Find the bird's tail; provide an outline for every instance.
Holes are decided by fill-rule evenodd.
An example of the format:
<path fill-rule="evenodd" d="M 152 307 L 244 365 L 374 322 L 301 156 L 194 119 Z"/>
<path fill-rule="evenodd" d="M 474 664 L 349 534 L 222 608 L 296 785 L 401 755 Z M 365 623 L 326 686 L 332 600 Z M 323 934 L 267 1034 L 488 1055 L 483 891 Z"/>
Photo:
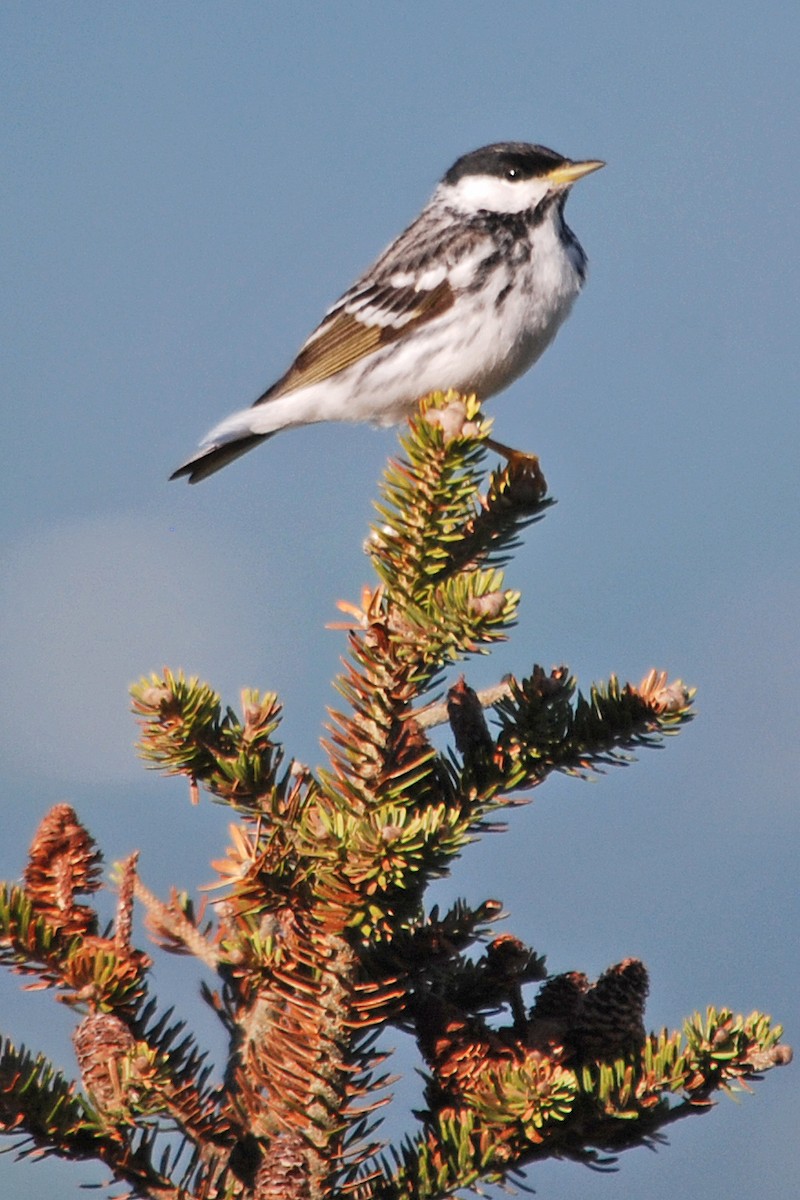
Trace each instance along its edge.
<path fill-rule="evenodd" d="M 204 447 L 172 473 L 170 481 L 186 476 L 190 483 L 196 483 L 215 473 L 230 462 L 244 454 L 272 435 L 271 433 L 259 434 L 250 433 L 226 442 L 213 443 Z"/>

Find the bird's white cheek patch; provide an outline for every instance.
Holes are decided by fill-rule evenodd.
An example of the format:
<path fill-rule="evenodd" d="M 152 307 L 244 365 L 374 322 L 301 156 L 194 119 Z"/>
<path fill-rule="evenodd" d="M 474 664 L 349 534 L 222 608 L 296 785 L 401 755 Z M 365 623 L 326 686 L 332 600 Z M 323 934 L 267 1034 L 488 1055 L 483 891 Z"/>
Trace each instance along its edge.
<path fill-rule="evenodd" d="M 548 192 L 548 183 L 543 179 L 508 180 L 488 175 L 475 176 L 466 176 L 448 189 L 448 200 L 464 212 L 475 212 L 486 210 L 503 213 L 521 212 L 535 206 Z"/>

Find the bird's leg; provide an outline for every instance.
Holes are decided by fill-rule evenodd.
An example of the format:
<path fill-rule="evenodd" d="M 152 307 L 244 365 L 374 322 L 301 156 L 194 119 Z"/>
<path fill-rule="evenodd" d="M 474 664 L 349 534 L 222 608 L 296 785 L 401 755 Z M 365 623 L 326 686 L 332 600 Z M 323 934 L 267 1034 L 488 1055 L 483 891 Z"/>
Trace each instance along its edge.
<path fill-rule="evenodd" d="M 529 462 L 538 463 L 538 456 L 514 449 L 492 438 L 485 438 L 485 445 L 489 448 L 502 456 L 510 463 L 518 463 Z"/>
<path fill-rule="evenodd" d="M 529 476 L 536 485 L 537 489 L 543 497 L 547 491 L 547 483 L 540 468 L 539 459 L 537 455 L 514 449 L 491 438 L 487 438 L 484 444 L 507 460 L 509 469 L 512 474 Z"/>

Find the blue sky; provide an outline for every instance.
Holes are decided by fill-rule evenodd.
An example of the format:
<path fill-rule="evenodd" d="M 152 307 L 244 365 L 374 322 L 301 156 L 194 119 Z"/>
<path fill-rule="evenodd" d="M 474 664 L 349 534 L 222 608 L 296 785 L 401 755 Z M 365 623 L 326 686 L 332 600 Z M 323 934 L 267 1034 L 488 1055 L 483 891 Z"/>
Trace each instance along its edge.
<path fill-rule="evenodd" d="M 17 877 L 34 827 L 51 803 L 72 802 L 113 862 L 138 846 L 145 882 L 159 890 L 203 884 L 226 838 L 227 812 L 209 805 L 190 809 L 182 784 L 148 775 L 135 758 L 127 685 L 164 664 L 206 677 L 234 705 L 243 686 L 278 689 L 285 701 L 288 750 L 313 764 L 342 640 L 324 627 L 371 576 L 361 550 L 377 479 L 395 434 L 363 427 L 322 426 L 283 435 L 196 489 L 166 479 L 216 420 L 253 400 L 283 370 L 324 309 L 414 215 L 457 155 L 496 139 L 538 140 L 574 158 L 605 158 L 609 167 L 576 187 L 567 212 L 591 259 L 591 277 L 570 321 L 535 370 L 490 404 L 498 437 L 538 452 L 559 505 L 528 536 L 507 578 L 524 596 L 520 623 L 508 645 L 468 669 L 476 687 L 538 663 L 568 663 L 584 685 L 613 671 L 635 681 L 655 665 L 698 685 L 698 720 L 676 740 L 592 785 L 557 778 L 510 817 L 511 835 L 471 849 L 434 898 L 500 896 L 513 916 L 505 926 L 546 954 L 552 970 L 599 971 L 632 953 L 652 971 L 649 1026 L 673 1025 L 708 1002 L 771 1012 L 798 1041 L 797 754 L 798 466 L 797 7 L 784 3 L 419 3 L 5 3 L 0 10 L 2 129 L 3 401 L 0 591 L 0 663 L 6 698 L 0 877 Z M 660 1200 L 686 1194 L 780 1198 L 798 1177 L 796 1068 L 771 1074 L 752 1097 L 673 1130 L 668 1148 L 626 1155 L 615 1177 L 552 1163 L 529 1177 L 542 1200 Z M 0 1029 L 73 1069 L 69 1013 L 2 980 Z M 38 1200 L 104 1177 L 95 1166 L 17 1165 L 0 1158 L 0 1185 Z M 182 961 L 157 962 L 155 986 L 177 1004 L 193 977 Z M 186 1006 L 195 1025 L 215 1037 L 193 996 Z"/>

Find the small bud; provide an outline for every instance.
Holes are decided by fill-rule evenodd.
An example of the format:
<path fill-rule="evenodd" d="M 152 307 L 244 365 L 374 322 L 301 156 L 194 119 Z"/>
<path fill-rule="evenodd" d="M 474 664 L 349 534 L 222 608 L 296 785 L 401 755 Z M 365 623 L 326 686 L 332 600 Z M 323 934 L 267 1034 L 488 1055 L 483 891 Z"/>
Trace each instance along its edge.
<path fill-rule="evenodd" d="M 677 680 L 659 692 L 657 699 L 665 712 L 675 712 L 685 707 L 689 700 L 689 693 L 680 680 Z"/>
<path fill-rule="evenodd" d="M 490 898 L 482 903 L 479 907 L 474 910 L 474 915 L 477 921 L 493 921 L 497 919 L 503 911 L 503 905 L 501 901 Z"/>
<path fill-rule="evenodd" d="M 651 707 L 659 712 L 669 713 L 679 711 L 687 706 L 691 698 L 691 694 L 680 679 L 669 683 L 667 673 L 651 670 L 643 679 L 636 690 L 645 702 Z"/>
<path fill-rule="evenodd" d="M 504 610 L 507 598 L 506 593 L 502 591 L 495 591 L 479 597 L 473 597 L 469 602 L 469 610 L 474 615 L 491 619 L 498 619 Z"/>
<path fill-rule="evenodd" d="M 464 436 L 464 426 L 467 419 L 467 411 L 465 403 L 460 400 L 453 400 L 443 408 L 430 409 L 425 413 L 425 417 L 429 424 L 441 428 L 445 444 Z"/>
<path fill-rule="evenodd" d="M 787 1065 L 791 1063 L 793 1058 L 793 1051 L 791 1046 L 784 1044 L 779 1044 L 764 1050 L 756 1050 L 752 1051 L 746 1061 L 746 1065 L 753 1071 L 761 1073 L 774 1067 Z"/>
<path fill-rule="evenodd" d="M 173 698 L 173 694 L 170 688 L 163 686 L 151 686 L 143 689 L 140 694 L 140 698 L 143 705 L 153 709 L 161 709 L 167 706 Z"/>

